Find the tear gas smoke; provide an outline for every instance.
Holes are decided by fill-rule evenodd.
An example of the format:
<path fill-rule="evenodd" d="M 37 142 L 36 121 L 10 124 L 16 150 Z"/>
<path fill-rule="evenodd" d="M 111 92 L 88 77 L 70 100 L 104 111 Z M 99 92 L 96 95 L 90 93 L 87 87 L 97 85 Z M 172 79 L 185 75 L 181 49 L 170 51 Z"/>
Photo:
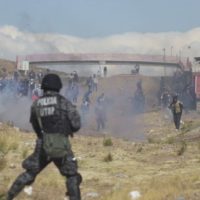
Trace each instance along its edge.
<path fill-rule="evenodd" d="M 105 132 L 114 136 L 126 138 L 134 140 L 145 140 L 144 127 L 144 122 L 142 116 L 134 113 L 133 105 L 131 99 L 133 98 L 136 88 L 137 82 L 141 79 L 143 79 L 143 86 L 145 95 L 147 95 L 146 102 L 147 106 L 154 104 L 158 100 L 155 98 L 158 88 L 158 80 L 151 78 L 145 78 L 130 76 L 125 77 L 115 76 L 117 77 L 104 78 L 100 80 L 100 84 L 98 86 L 98 92 L 94 91 L 90 97 L 91 103 L 89 111 L 87 115 L 87 121 L 84 125 L 81 132 L 83 134 L 88 134 L 92 130 L 94 134 L 101 134 Z M 30 108 L 33 101 L 28 97 L 15 97 L 8 89 L 1 94 L 0 99 L 1 106 L 0 111 L 0 121 L 13 123 L 13 125 L 23 129 L 31 131 L 32 129 L 31 125 L 29 122 L 30 112 Z M 96 102 L 97 98 L 101 93 L 105 93 L 106 105 L 105 103 L 106 115 L 106 129 L 99 132 L 97 132 L 97 124 L 96 120 L 95 111 Z M 81 114 L 81 105 L 83 97 L 87 90 L 84 79 L 79 88 L 79 93 L 78 97 L 77 108 Z M 66 96 L 66 90 L 68 86 L 65 82 L 61 93 Z"/>

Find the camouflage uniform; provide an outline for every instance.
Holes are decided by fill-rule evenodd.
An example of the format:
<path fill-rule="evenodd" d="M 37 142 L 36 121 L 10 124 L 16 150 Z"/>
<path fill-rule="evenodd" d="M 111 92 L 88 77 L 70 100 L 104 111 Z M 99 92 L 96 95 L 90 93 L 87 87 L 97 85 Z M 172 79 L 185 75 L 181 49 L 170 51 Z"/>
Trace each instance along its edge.
<path fill-rule="evenodd" d="M 30 121 L 37 135 L 36 145 L 33 154 L 23 161 L 22 166 L 26 171 L 17 177 L 17 178 L 11 187 L 8 193 L 7 200 L 13 199 L 25 186 L 33 183 L 36 177 L 49 163 L 53 162 L 59 170 L 61 174 L 67 178 L 66 184 L 67 190 L 67 194 L 70 200 L 79 200 L 81 199 L 79 186 L 82 180 L 81 175 L 77 171 L 77 163 L 71 148 L 68 138 L 69 135 L 73 136 L 73 132 L 79 131 L 80 125 L 80 117 L 74 105 L 70 104 L 72 103 L 66 99 L 57 92 L 53 91 L 46 91 L 43 96 L 34 102 L 31 108 L 31 112 Z M 41 118 L 42 126 L 44 133 L 60 133 L 65 134 L 68 141 L 68 152 L 66 156 L 62 158 L 53 159 L 48 157 L 42 147 L 42 143 L 43 139 L 41 129 L 36 111 L 39 108 Z"/>

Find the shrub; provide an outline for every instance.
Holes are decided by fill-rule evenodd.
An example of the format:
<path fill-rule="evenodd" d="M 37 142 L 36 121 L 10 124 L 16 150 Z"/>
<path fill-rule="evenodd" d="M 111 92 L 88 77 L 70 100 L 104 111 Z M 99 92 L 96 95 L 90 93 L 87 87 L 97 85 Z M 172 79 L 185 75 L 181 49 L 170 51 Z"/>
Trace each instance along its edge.
<path fill-rule="evenodd" d="M 103 160 L 106 162 L 111 162 L 113 159 L 113 157 L 111 153 L 108 153 L 104 158 Z"/>
<path fill-rule="evenodd" d="M 154 143 L 154 141 L 153 137 L 149 137 L 151 136 L 147 137 L 148 143 Z"/>
<path fill-rule="evenodd" d="M 136 151 L 137 153 L 141 153 L 143 151 L 143 147 L 141 146 L 139 146 Z"/>
<path fill-rule="evenodd" d="M 157 143 L 157 144 L 161 142 L 159 139 L 154 136 L 153 138 L 153 136 L 149 136 L 147 139 L 148 143 L 152 143 L 153 145 L 153 143 Z"/>
<path fill-rule="evenodd" d="M 167 145 L 168 144 L 172 144 L 175 143 L 175 137 L 171 136 L 173 137 L 168 137 L 166 140 Z"/>
<path fill-rule="evenodd" d="M 187 146 L 186 142 L 182 141 L 184 142 L 181 142 L 180 148 L 178 149 L 177 154 L 179 156 L 183 155 L 187 148 Z"/>
<path fill-rule="evenodd" d="M 104 138 L 103 142 L 103 146 L 112 146 L 113 144 L 112 139 L 110 138 Z"/>

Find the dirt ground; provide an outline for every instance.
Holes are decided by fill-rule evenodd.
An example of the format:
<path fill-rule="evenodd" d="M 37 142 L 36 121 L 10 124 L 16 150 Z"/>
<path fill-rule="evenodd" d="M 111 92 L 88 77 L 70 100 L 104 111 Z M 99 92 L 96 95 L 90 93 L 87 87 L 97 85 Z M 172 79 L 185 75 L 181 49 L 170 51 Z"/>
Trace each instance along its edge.
<path fill-rule="evenodd" d="M 159 80 L 142 77 L 127 76 L 129 77 L 120 76 L 101 80 L 98 92 L 93 94 L 92 101 L 95 102 L 97 96 L 104 92 L 109 98 L 111 108 L 108 114 L 109 120 L 105 131 L 96 132 L 95 116 L 91 115 L 90 122 L 87 126 L 83 128 L 70 140 L 79 164 L 79 171 L 83 177 L 83 182 L 81 186 L 82 200 L 88 200 L 92 199 L 101 200 L 131 200 L 129 193 L 132 191 L 138 191 L 141 195 L 140 200 L 176 200 L 180 199 L 195 200 L 200 200 L 200 139 L 200 114 L 195 111 L 191 111 L 187 116 L 184 112 L 182 119 L 183 121 L 180 132 L 175 130 L 174 125 L 166 111 L 162 110 L 155 106 L 157 100 L 155 97 L 157 93 Z M 32 153 L 35 143 L 35 133 L 20 131 L 21 129 L 4 124 L 0 124 L 0 195 L 5 194 L 10 185 L 19 174 L 23 171 L 21 163 L 26 157 Z M 24 191 L 15 199 L 19 200 L 63 200 L 66 189 L 64 179 L 55 167 L 51 163 L 37 178 L 32 186 L 34 191 L 30 197 Z M 133 115 L 131 111 L 130 102 L 124 100 L 135 93 L 136 82 L 142 78 L 143 82 L 144 92 L 146 96 L 147 108 L 147 112 L 141 114 Z"/>
<path fill-rule="evenodd" d="M 198 113 L 194 112 L 183 116 L 184 123 L 180 131 L 176 132 L 173 124 L 170 120 L 166 119 L 162 111 L 157 112 L 151 112 L 140 116 L 145 122 L 144 133 L 147 139 L 144 141 L 137 141 L 114 137 L 107 133 L 98 133 L 94 131 L 83 129 L 71 140 L 72 146 L 79 163 L 79 170 L 83 177 L 83 182 L 81 185 L 81 190 L 83 199 L 112 200 L 131 199 L 128 193 L 135 190 L 140 192 L 142 200 L 175 200 L 182 196 L 186 199 L 194 200 L 200 199 L 199 185 L 200 183 L 199 169 L 200 158 L 199 154 L 200 150 L 199 131 L 200 122 Z M 22 172 L 21 163 L 23 159 L 33 151 L 35 138 L 34 134 L 21 132 L 17 129 L 3 124 L 0 127 L 0 143 L 1 145 L 0 150 L 5 153 L 5 164 L 3 167 L 3 161 L 0 162 L 0 175 L 1 193 L 5 192 L 18 174 Z M 64 180 L 53 165 L 50 165 L 40 174 L 33 185 L 33 192 L 32 196 L 28 196 L 23 191 L 16 199 L 24 200 L 27 199 L 36 199 L 40 200 L 49 199 L 63 199 L 65 190 L 64 184 Z M 136 134 L 133 129 L 132 134 Z"/>

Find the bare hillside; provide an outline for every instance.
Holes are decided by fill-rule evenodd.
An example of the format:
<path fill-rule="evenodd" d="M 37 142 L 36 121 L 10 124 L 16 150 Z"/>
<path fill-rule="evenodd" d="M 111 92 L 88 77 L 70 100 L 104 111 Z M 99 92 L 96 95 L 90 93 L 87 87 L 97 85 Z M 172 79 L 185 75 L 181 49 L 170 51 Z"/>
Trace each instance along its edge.
<path fill-rule="evenodd" d="M 15 64 L 16 65 L 14 61 L 7 60 L 3 59 L 0 59 L 0 69 L 1 71 L 4 67 L 8 72 L 13 72 L 15 68 Z"/>

